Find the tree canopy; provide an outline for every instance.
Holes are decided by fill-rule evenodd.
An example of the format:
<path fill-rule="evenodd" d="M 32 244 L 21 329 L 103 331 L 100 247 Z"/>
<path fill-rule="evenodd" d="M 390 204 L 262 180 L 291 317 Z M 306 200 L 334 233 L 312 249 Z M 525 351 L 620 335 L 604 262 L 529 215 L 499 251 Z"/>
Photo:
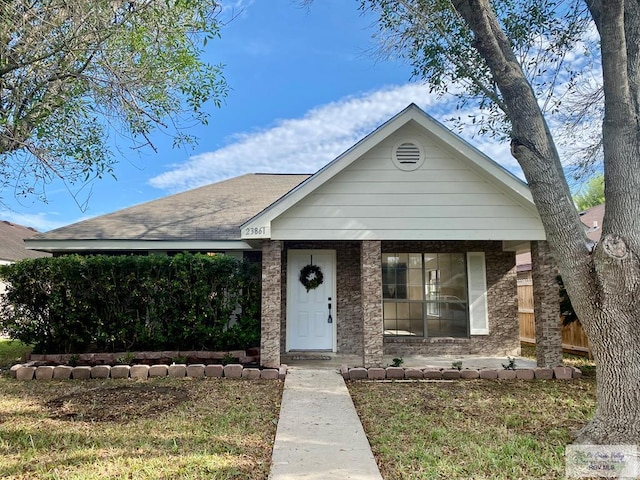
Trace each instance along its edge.
<path fill-rule="evenodd" d="M 583 211 L 595 206 L 605 203 L 604 180 L 604 174 L 597 174 L 589 179 L 580 192 L 573 197 L 578 210 Z"/>
<path fill-rule="evenodd" d="M 377 11 L 383 42 L 413 64 L 416 75 L 428 81 L 436 91 L 457 94 L 462 104 L 476 101 L 483 127 L 481 131 L 509 140 L 512 154 L 522 168 L 545 229 L 546 237 L 574 308 L 585 329 L 596 363 L 597 387 L 597 409 L 590 423 L 581 431 L 578 441 L 588 443 L 639 443 L 640 437 L 640 299 L 636 290 L 640 282 L 640 134 L 640 11 L 636 2 L 625 0 L 589 0 L 570 2 L 558 0 L 360 0 L 360 7 Z M 602 160 L 607 201 L 600 242 L 596 245 L 588 238 L 573 201 L 565 173 L 566 159 L 559 154 L 556 123 L 564 123 L 578 131 L 595 124 L 598 128 L 587 149 L 592 159 Z M 567 142 L 576 142 L 569 134 Z"/>
<path fill-rule="evenodd" d="M 112 145 L 117 136 L 118 146 L 155 148 L 150 133 L 159 129 L 173 137 L 175 145 L 195 141 L 185 130 L 196 122 L 206 123 L 208 117 L 202 106 L 212 102 L 218 106 L 228 91 L 220 67 L 203 62 L 201 57 L 207 41 L 219 34 L 219 5 L 213 0 L 16 0 L 0 4 L 0 188 L 12 187 L 17 195 L 44 195 L 43 186 L 56 177 L 68 183 L 82 182 L 111 173 L 118 156 Z"/>

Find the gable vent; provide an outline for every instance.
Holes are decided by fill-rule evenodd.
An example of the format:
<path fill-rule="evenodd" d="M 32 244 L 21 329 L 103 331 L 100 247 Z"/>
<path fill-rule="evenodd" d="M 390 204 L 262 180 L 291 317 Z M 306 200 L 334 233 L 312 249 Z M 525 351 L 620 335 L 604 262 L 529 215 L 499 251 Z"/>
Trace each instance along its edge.
<path fill-rule="evenodd" d="M 407 171 L 415 170 L 421 166 L 424 160 L 420 146 L 417 143 L 406 141 L 400 143 L 394 148 L 393 155 L 393 162 L 399 169 Z"/>

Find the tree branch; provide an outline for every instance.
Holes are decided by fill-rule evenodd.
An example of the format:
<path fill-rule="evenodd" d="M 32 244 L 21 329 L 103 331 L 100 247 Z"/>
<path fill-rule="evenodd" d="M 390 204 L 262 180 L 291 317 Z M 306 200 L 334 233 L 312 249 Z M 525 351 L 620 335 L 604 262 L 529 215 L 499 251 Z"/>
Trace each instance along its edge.
<path fill-rule="evenodd" d="M 552 246 L 563 244 L 577 257 L 589 255 L 590 245 L 576 211 L 562 168 L 559 156 L 534 92 L 521 67 L 508 40 L 487 0 L 453 0 L 453 5 L 474 33 L 474 46 L 487 63 L 500 90 L 512 127 L 512 153 L 522 167 L 544 224 L 548 239 Z"/>

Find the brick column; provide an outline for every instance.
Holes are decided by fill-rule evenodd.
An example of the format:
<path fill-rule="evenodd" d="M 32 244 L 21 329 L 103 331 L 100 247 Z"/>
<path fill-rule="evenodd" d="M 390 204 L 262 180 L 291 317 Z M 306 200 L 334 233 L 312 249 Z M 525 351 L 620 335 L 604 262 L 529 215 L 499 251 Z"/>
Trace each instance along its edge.
<path fill-rule="evenodd" d="M 539 367 L 552 367 L 562 364 L 563 360 L 562 353 L 562 330 L 560 318 L 560 303 L 559 288 L 556 278 L 558 274 L 556 264 L 546 241 L 531 242 L 532 273 L 533 285 L 536 343 L 536 359 Z"/>
<path fill-rule="evenodd" d="M 363 325 L 364 367 L 380 367 L 383 363 L 383 323 L 382 300 L 382 274 L 381 241 L 362 241 L 361 248 L 361 276 Z"/>
<path fill-rule="evenodd" d="M 265 367 L 278 367 L 280 363 L 280 348 L 282 305 L 282 242 L 278 241 L 264 240 L 262 250 L 262 287 L 261 310 L 261 365 Z"/>

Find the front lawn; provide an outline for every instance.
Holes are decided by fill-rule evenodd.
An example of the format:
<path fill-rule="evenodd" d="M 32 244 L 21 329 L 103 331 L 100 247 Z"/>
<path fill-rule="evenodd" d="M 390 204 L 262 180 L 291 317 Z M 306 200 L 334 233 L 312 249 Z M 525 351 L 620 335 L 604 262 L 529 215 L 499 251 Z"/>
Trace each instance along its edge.
<path fill-rule="evenodd" d="M 19 382 L 4 375 L 0 379 L 0 478 L 7 479 L 243 479 L 267 479 L 281 398 L 282 382 L 270 380 L 188 379 L 156 379 L 143 382 L 130 380 L 52 381 Z"/>
<path fill-rule="evenodd" d="M 471 380 L 407 383 L 348 382 L 348 386 L 383 476 L 387 480 L 426 479 L 564 479 L 564 448 L 572 439 L 571 434 L 587 422 L 595 407 L 595 378 L 589 377 L 581 380 L 565 381 L 509 381 Z"/>

